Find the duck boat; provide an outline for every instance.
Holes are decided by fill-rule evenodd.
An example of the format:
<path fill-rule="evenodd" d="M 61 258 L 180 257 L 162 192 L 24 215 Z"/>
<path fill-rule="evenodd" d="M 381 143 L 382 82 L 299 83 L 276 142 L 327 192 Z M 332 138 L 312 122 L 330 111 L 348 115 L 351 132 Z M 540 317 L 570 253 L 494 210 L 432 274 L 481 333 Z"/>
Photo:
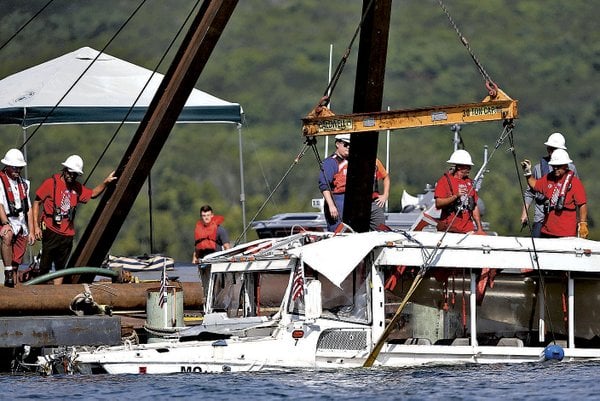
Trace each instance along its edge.
<path fill-rule="evenodd" d="M 337 369 L 367 366 L 399 368 L 423 365 L 514 363 L 540 363 L 547 360 L 586 361 L 600 359 L 598 307 L 600 290 L 600 242 L 578 238 L 541 239 L 418 231 L 339 233 L 306 232 L 283 238 L 262 239 L 211 255 L 202 261 L 212 267 L 206 314 L 203 325 L 175 329 L 170 337 L 152 343 L 93 348 L 74 347 L 62 353 L 62 365 L 77 373 L 156 374 L 191 372 L 240 372 L 289 369 Z M 59 355 L 47 355 L 39 358 L 40 368 L 48 370 Z M 261 289 L 266 286 L 280 291 L 270 291 L 268 299 L 263 299 Z"/>

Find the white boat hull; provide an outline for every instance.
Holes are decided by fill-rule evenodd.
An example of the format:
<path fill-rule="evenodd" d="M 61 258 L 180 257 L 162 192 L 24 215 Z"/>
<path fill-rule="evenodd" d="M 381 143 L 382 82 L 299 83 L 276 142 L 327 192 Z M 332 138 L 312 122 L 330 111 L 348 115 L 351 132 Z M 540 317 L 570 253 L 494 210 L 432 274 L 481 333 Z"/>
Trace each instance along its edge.
<path fill-rule="evenodd" d="M 536 363 L 549 359 L 580 361 L 600 359 L 599 335 L 600 327 L 594 313 L 600 299 L 600 243 L 576 238 L 538 241 L 535 252 L 530 238 L 503 237 L 432 233 L 382 233 L 372 232 L 328 237 L 322 234 L 300 234 L 284 239 L 261 240 L 218 253 L 207 261 L 212 267 L 208 309 L 211 313 L 202 328 L 182 331 L 180 339 L 139 345 L 126 345 L 76 353 L 68 360 L 81 373 L 147 374 L 221 372 L 244 372 L 279 369 L 326 369 L 357 368 L 363 366 L 381 338 L 385 339 L 373 365 L 394 368 L 440 364 Z M 288 281 L 278 310 L 268 312 L 261 297 L 261 286 L 283 282 Z M 488 289 L 484 299 L 477 298 L 478 276 L 491 267 L 501 270 L 496 287 Z M 406 291 L 416 277 L 426 278 L 417 291 Z M 444 278 L 418 273 L 424 264 Z M 561 341 L 549 354 L 547 347 L 553 337 Z M 408 306 L 394 314 L 405 297 L 411 298 Z M 389 338 L 383 330 L 392 327 Z M 393 277 L 401 266 L 404 273 Z M 396 285 L 389 285 L 391 277 L 396 279 Z M 399 315 L 405 320 L 391 320 Z"/>

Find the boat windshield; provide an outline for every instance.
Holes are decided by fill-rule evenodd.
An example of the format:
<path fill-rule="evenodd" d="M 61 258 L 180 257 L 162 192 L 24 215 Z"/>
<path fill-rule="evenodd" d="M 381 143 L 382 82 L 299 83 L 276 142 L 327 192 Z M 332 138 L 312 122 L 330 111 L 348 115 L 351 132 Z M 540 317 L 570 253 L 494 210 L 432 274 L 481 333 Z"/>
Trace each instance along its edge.
<path fill-rule="evenodd" d="M 304 280 L 306 283 L 306 288 L 310 286 L 312 281 L 319 281 L 321 289 L 320 295 L 322 312 L 320 317 L 330 319 L 348 321 L 369 324 L 371 320 L 370 305 L 370 292 L 367 284 L 369 281 L 366 263 L 361 262 L 345 280 L 341 284 L 341 288 L 336 286 L 324 276 L 315 271 L 305 264 L 304 267 Z M 293 284 L 288 305 L 288 312 L 296 314 L 304 315 L 307 309 L 306 302 L 310 302 L 301 290 L 299 294 L 294 290 L 295 286 Z"/>
<path fill-rule="evenodd" d="M 211 312 L 226 312 L 228 317 L 272 316 L 278 311 L 284 296 L 289 277 L 289 270 L 280 270 L 282 271 L 251 272 L 213 273 Z"/>

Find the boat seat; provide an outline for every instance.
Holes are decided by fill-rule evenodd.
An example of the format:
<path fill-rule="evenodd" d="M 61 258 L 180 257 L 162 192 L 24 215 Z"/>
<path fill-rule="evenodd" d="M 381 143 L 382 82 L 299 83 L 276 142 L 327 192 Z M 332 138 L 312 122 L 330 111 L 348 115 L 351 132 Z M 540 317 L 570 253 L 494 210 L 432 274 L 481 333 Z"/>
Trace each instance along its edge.
<path fill-rule="evenodd" d="M 409 339 L 408 337 L 404 343 L 404 344 L 409 345 L 431 345 L 431 341 L 427 338 L 414 338 L 410 337 Z"/>
<path fill-rule="evenodd" d="M 453 340 L 451 344 L 453 346 L 466 346 L 470 345 L 470 338 L 457 338 Z"/>
<path fill-rule="evenodd" d="M 520 347 L 524 347 L 524 344 L 522 340 L 518 338 L 502 338 L 498 341 L 497 346 L 501 346 Z"/>

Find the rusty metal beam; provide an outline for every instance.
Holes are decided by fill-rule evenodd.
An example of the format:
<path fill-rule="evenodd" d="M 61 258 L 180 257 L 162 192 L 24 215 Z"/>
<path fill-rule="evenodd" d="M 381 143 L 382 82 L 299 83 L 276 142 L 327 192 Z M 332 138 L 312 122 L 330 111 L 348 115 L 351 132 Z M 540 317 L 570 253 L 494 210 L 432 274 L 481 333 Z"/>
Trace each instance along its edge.
<path fill-rule="evenodd" d="M 237 0 L 206 0 L 202 5 L 154 98 L 131 143 L 117 169 L 118 179 L 115 186 L 108 187 L 86 229 L 69 260 L 68 266 L 100 266 L 116 237 L 180 113 L 237 4 Z M 78 281 L 90 281 L 87 277 Z"/>
<path fill-rule="evenodd" d="M 28 286 L 20 285 L 17 289 L 0 286 L 0 316 L 27 315 L 72 314 L 69 307 L 73 298 L 84 291 L 84 286 L 80 284 L 69 284 L 57 285 L 46 284 Z M 160 288 L 160 282 L 136 283 L 108 283 L 102 286 L 91 286 L 91 293 L 95 302 L 102 305 L 110 305 L 114 311 L 129 310 L 145 310 L 148 290 Z M 184 309 L 199 310 L 204 303 L 202 287 L 201 282 L 181 282 L 184 296 Z"/>
<path fill-rule="evenodd" d="M 20 347 L 24 345 L 36 347 L 87 345 L 117 345 L 121 343 L 121 326 L 119 317 L 99 316 L 85 316 L 81 317 L 69 316 L 22 316 L 20 317 L 0 317 L 0 348 Z"/>
<path fill-rule="evenodd" d="M 391 8 L 392 0 L 374 0 L 371 8 L 367 13 L 361 29 L 353 109 L 353 113 L 359 113 L 379 111 L 382 107 L 384 82 Z M 358 135 L 351 135 L 351 140 L 346 191 L 345 196 L 343 221 L 359 232 L 369 231 L 369 225 L 374 174 L 378 143 L 378 132 L 371 132 Z M 363 0 L 363 15 L 367 8 L 371 0 Z"/>

